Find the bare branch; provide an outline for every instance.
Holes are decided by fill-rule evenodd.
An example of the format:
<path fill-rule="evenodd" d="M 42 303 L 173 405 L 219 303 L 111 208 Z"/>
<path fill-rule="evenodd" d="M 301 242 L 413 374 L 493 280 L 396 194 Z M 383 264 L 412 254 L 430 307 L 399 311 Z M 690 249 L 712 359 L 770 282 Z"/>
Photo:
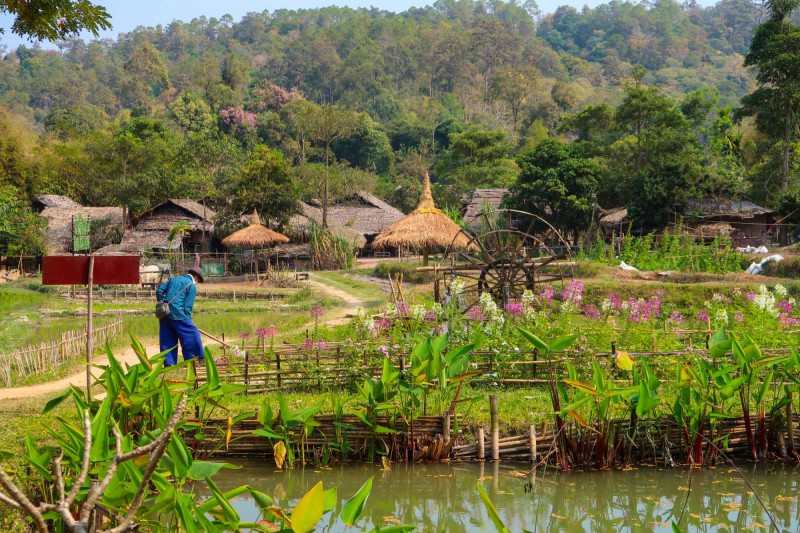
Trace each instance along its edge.
<path fill-rule="evenodd" d="M 115 438 L 115 444 L 116 452 L 113 461 L 109 466 L 103 480 L 99 483 L 92 486 L 80 512 L 80 520 L 85 523 L 89 520 L 91 513 L 97 504 L 105 490 L 113 479 L 123 456 L 121 445 L 122 437 L 116 424 L 112 428 Z"/>
<path fill-rule="evenodd" d="M 174 430 L 181 418 L 187 402 L 187 396 L 183 395 L 176 406 L 172 417 L 162 433 L 149 445 L 138 448 L 129 454 L 125 454 L 125 456 L 130 456 L 135 453 L 132 457 L 144 454 L 142 453 L 137 453 L 146 448 L 151 448 L 153 443 L 157 443 L 156 447 L 151 456 L 138 490 L 128 509 L 127 513 L 117 527 L 108 530 L 108 533 L 121 533 L 128 530 L 140 505 L 146 491 L 149 485 L 150 480 L 166 450 Z"/>
<path fill-rule="evenodd" d="M 19 506 L 23 510 L 32 518 L 37 530 L 41 533 L 47 533 L 48 529 L 42 514 L 39 510 L 16 485 L 3 468 L 0 468 L 0 483 L 10 495 L 10 496 Z"/>
<path fill-rule="evenodd" d="M 11 498 L 2 493 L 0 493 L 0 502 L 1 502 L 9 506 L 19 510 L 23 510 L 22 506 L 14 500 Z"/>
<path fill-rule="evenodd" d="M 63 501 L 65 498 L 65 486 L 63 476 L 62 462 L 64 455 L 63 450 L 61 450 L 58 456 L 53 460 L 54 466 L 54 475 L 55 475 L 59 501 Z"/>

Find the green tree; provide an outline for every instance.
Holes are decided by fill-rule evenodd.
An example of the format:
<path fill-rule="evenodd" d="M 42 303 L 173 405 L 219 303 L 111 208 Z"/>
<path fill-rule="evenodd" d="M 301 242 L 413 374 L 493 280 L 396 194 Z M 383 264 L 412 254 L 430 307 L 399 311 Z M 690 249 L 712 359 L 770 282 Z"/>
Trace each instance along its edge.
<path fill-rule="evenodd" d="M 477 188 L 506 188 L 513 184 L 517 175 L 517 166 L 510 156 L 512 148 L 505 133 L 499 130 L 491 130 L 478 126 L 471 126 L 465 132 L 450 134 L 450 145 L 434 168 L 438 178 L 437 191 L 442 206 L 459 206 L 463 196 Z"/>
<path fill-rule="evenodd" d="M 781 192 L 786 193 L 789 187 L 790 155 L 793 141 L 797 139 L 795 118 L 800 106 L 800 78 L 797 74 L 800 70 L 800 26 L 792 22 L 791 15 L 800 5 L 800 0 L 773 0 L 767 3 L 771 18 L 756 27 L 751 47 L 745 58 L 744 65 L 754 71 L 759 87 L 753 92 L 742 98 L 742 105 L 738 112 L 738 117 L 755 116 L 758 129 L 772 139 L 776 138 L 775 132 L 780 130 L 782 147 Z M 782 122 L 780 128 L 775 127 Z"/>
<path fill-rule="evenodd" d="M 148 114 L 153 104 L 154 98 L 170 87 L 170 82 L 167 68 L 159 52 L 152 43 L 146 42 L 132 51 L 125 62 L 123 67 L 124 75 L 120 84 L 123 99 L 132 110 L 139 114 Z"/>
<path fill-rule="evenodd" d="M 175 100 L 170 105 L 169 109 L 172 117 L 181 129 L 185 132 L 198 132 L 211 130 L 215 124 L 216 120 L 209 105 L 198 95 L 189 89 L 181 92 Z"/>
<path fill-rule="evenodd" d="M 517 181 L 510 189 L 506 202 L 509 207 L 533 213 L 547 220 L 555 226 L 569 232 L 576 240 L 578 232 L 588 227 L 600 178 L 600 168 L 590 159 L 584 158 L 574 147 L 550 138 L 538 144 L 534 149 L 517 157 L 517 161 L 520 171 Z"/>
<path fill-rule="evenodd" d="M 226 201 L 218 213 L 218 220 L 224 232 L 232 230 L 241 225 L 241 215 L 258 210 L 267 224 L 275 223 L 279 227 L 285 225 L 293 215 L 299 212 L 299 187 L 291 175 L 281 152 L 262 145 L 257 145 L 251 156 L 243 166 L 239 175 L 231 179 L 225 186 Z"/>
<path fill-rule="evenodd" d="M 26 1 L 2 0 L 0 4 L 0 13 L 7 13 L 15 17 L 11 27 L 12 32 L 21 36 L 27 36 L 36 40 L 48 40 L 53 41 L 77 34 L 85 30 L 98 37 L 101 30 L 111 29 L 110 16 L 104 7 L 92 3 L 87 0 L 30 0 Z M 0 35 L 4 32 L 4 28 L 0 28 Z"/>

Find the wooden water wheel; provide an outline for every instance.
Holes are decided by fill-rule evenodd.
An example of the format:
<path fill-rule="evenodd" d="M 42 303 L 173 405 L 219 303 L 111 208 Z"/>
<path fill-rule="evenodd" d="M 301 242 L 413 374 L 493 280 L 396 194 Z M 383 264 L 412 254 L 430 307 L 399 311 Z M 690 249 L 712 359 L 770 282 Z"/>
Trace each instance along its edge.
<path fill-rule="evenodd" d="M 570 246 L 553 226 L 539 216 L 522 211 L 507 209 L 486 209 L 471 220 L 466 220 L 466 227 L 460 231 L 469 238 L 469 246 L 457 249 L 449 246 L 443 258 L 451 264 L 425 268 L 436 273 L 436 297 L 438 302 L 446 291 L 441 286 L 449 287 L 455 279 L 461 282 L 463 291 L 459 299 L 459 305 L 465 312 L 477 304 L 481 295 L 488 292 L 499 306 L 521 299 L 527 289 L 537 296 L 543 284 L 559 285 L 563 289 L 564 281 L 574 277 L 574 265 Z"/>

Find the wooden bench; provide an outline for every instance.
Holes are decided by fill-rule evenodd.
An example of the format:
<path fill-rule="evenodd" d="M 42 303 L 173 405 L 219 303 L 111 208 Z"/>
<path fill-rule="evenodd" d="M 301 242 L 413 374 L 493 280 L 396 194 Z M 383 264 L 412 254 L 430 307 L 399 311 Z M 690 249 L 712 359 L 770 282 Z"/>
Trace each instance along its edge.
<path fill-rule="evenodd" d="M 299 272 L 295 273 L 295 279 L 296 281 L 305 280 L 309 280 L 309 273 L 307 272 Z"/>
<path fill-rule="evenodd" d="M 387 251 L 375 251 L 374 253 L 374 257 L 377 258 L 387 258 L 391 257 L 391 253 Z"/>

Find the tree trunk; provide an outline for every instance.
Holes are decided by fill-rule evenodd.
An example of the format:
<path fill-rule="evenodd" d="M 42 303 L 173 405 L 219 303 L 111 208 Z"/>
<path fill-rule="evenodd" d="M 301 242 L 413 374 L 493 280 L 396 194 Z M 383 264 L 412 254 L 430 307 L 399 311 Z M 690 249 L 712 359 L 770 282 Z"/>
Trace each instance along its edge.
<path fill-rule="evenodd" d="M 428 266 L 429 261 L 430 247 L 427 245 L 425 245 L 423 251 L 423 258 L 422 265 L 424 266 Z"/>
<path fill-rule="evenodd" d="M 784 194 L 788 190 L 789 180 L 789 162 L 790 138 L 792 127 L 792 114 L 790 101 L 787 99 L 785 103 L 784 118 L 784 138 L 783 143 L 782 176 L 782 191 Z"/>
<path fill-rule="evenodd" d="M 322 228 L 328 228 L 327 219 L 328 204 L 329 184 L 329 146 L 330 145 L 326 144 L 325 149 L 325 176 L 323 189 L 322 206 Z"/>

